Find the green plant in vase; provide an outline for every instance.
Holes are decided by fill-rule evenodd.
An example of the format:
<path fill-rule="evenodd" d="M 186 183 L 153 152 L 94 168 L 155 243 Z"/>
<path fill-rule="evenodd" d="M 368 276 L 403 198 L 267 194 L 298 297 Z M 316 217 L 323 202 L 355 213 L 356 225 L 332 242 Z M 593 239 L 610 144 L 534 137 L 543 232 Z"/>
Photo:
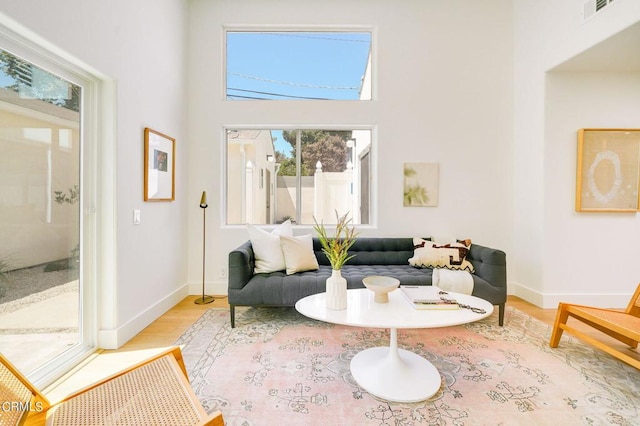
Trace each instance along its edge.
<path fill-rule="evenodd" d="M 357 233 L 354 226 L 350 226 L 352 219 L 348 219 L 348 212 L 340 217 L 336 210 L 336 215 L 337 223 L 334 237 L 329 236 L 325 228 L 323 222 L 319 224 L 314 216 L 314 229 L 317 233 L 323 251 L 327 257 L 331 265 L 333 270 L 341 270 L 343 265 L 350 259 L 356 255 L 349 255 L 348 251 L 356 241 Z"/>
<path fill-rule="evenodd" d="M 341 270 L 345 263 L 356 255 L 349 254 L 349 250 L 353 245 L 357 238 L 357 233 L 355 229 L 352 225 L 352 219 L 348 218 L 348 213 L 341 216 L 336 212 L 336 218 L 337 222 L 334 237 L 329 236 L 323 223 L 318 223 L 314 216 L 314 228 L 317 233 L 323 252 L 327 257 L 332 267 L 332 273 L 331 277 L 327 279 L 326 286 L 327 306 L 329 309 L 340 310 L 346 308 L 347 298 L 347 292 L 346 279 L 341 276 Z"/>

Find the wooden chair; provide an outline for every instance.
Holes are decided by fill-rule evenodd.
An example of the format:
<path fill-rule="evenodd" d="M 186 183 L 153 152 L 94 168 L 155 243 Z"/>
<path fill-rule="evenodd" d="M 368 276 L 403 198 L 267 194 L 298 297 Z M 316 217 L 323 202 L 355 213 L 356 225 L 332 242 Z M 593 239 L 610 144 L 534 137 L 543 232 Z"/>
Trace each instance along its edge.
<path fill-rule="evenodd" d="M 179 346 L 173 347 L 157 355 L 76 392 L 53 404 L 20 373 L 5 357 L 0 354 L 0 406 L 0 425 L 98 425 L 111 424 L 134 425 L 158 425 L 162 424 L 183 425 L 201 425 L 224 426 L 223 415 L 219 411 L 207 416 L 190 385 Z"/>
<path fill-rule="evenodd" d="M 588 343 L 633 366 L 640 370 L 640 359 L 634 357 L 586 334 L 567 325 L 568 318 L 572 317 L 616 339 L 632 348 L 636 349 L 640 340 L 640 286 L 639 284 L 625 311 L 563 303 L 559 303 L 557 314 L 550 341 L 550 346 L 556 349 L 564 330 Z"/>

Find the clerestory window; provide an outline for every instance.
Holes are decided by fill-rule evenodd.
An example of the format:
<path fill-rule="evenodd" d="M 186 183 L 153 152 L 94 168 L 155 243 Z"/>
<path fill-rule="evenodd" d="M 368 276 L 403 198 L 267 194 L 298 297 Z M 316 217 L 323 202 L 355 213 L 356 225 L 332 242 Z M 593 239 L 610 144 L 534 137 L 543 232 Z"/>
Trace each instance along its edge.
<path fill-rule="evenodd" d="M 371 100 L 370 62 L 371 42 L 371 32 L 363 31 L 226 31 L 226 96 L 229 100 Z"/>

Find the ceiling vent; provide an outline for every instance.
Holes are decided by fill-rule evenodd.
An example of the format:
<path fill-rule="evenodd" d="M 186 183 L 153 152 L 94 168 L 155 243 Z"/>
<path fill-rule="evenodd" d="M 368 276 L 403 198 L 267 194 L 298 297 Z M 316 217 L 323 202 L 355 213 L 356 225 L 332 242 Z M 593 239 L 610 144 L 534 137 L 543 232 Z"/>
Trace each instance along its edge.
<path fill-rule="evenodd" d="M 597 13 L 613 2 L 615 0 L 590 0 L 584 3 L 583 10 L 583 20 L 585 21 L 593 17 Z"/>

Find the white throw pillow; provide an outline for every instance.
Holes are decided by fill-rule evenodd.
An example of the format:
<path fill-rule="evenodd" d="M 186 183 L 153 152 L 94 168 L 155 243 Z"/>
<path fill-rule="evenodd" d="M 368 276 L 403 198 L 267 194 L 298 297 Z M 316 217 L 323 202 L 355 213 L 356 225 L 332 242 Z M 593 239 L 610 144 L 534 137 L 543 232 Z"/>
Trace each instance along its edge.
<path fill-rule="evenodd" d="M 299 272 L 315 270 L 319 269 L 319 265 L 315 256 L 313 249 L 313 240 L 311 235 L 306 235 L 291 237 L 280 235 L 280 241 L 284 256 L 287 276 Z"/>
<path fill-rule="evenodd" d="M 255 257 L 255 266 L 254 273 L 266 273 L 285 270 L 285 261 L 283 252 L 280 243 L 280 235 L 293 236 L 290 219 L 275 227 L 270 233 L 251 224 L 247 224 L 247 228 L 252 245 Z"/>

